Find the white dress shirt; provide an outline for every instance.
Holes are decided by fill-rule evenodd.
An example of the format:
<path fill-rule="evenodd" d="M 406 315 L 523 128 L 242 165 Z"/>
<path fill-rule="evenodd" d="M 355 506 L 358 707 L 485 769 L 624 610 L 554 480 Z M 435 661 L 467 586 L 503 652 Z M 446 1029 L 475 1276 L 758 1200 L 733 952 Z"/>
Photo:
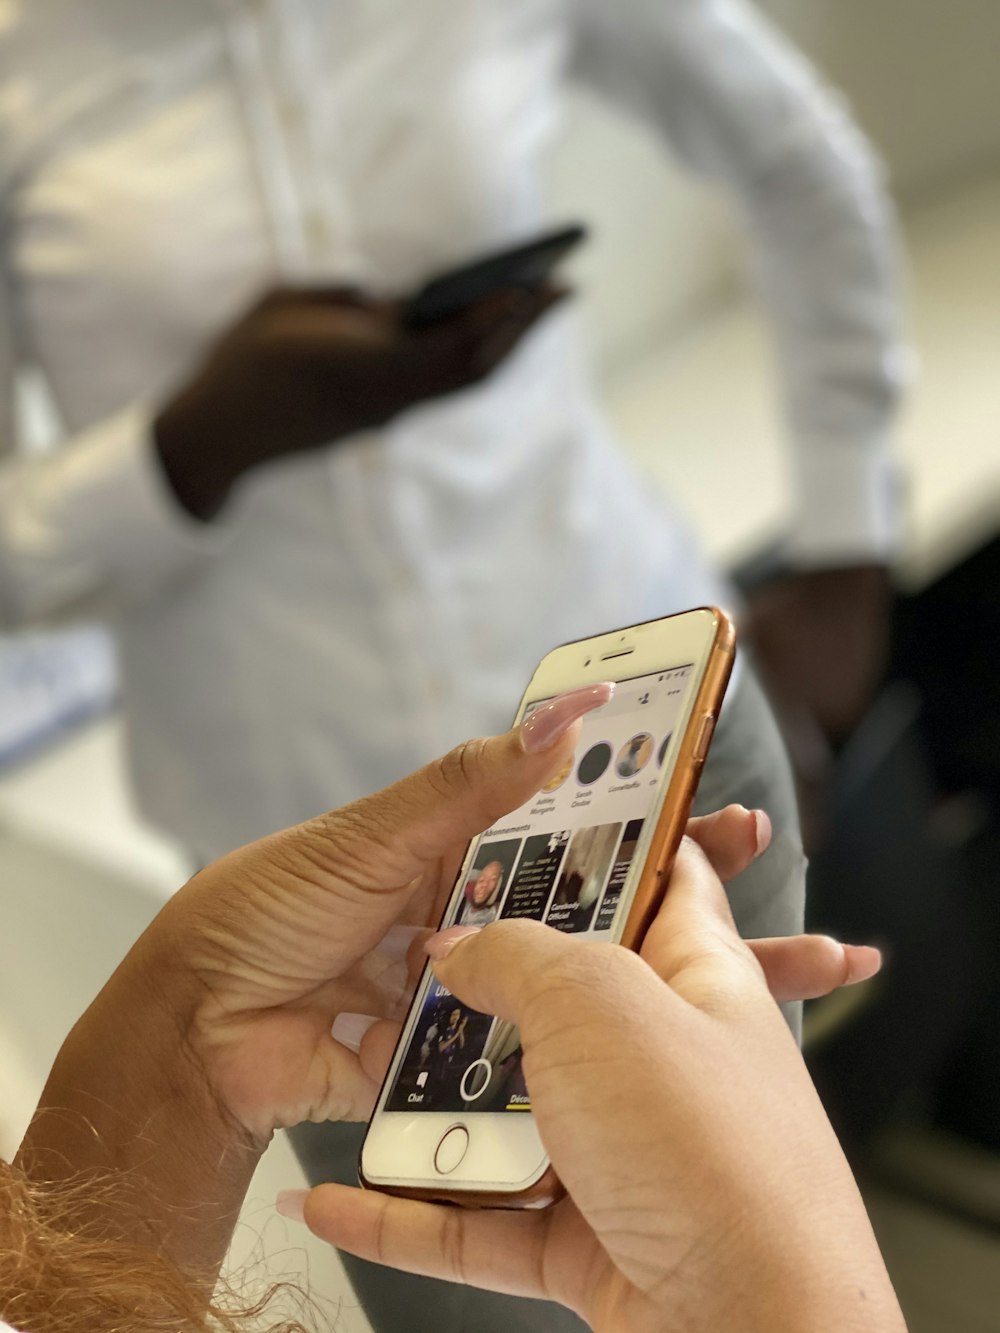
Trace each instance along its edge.
<path fill-rule="evenodd" d="M 895 517 L 887 439 L 902 377 L 891 220 L 873 160 L 843 113 L 780 39 L 739 0 L 171 0 L 8 0 L 0 6 L 0 444 L 0 618 L 12 625 L 106 607 L 120 631 L 131 764 L 145 812 L 205 856 L 384 784 L 467 733 L 504 724 L 535 661 L 554 643 L 720 596 L 691 534 L 623 460 L 593 404 L 570 310 L 554 313 L 486 384 L 407 413 L 386 428 L 262 470 L 245 481 L 215 524 L 190 521 L 169 494 L 149 444 L 150 414 L 225 327 L 275 280 L 354 280 L 388 293 L 409 291 L 430 273 L 534 233 L 541 227 L 536 171 L 553 127 L 560 83 L 569 66 L 647 115 L 694 167 L 730 187 L 746 218 L 782 359 L 802 507 L 792 549 L 806 563 L 872 558 L 891 549 Z M 63 447 L 41 459 L 19 453 L 10 417 L 12 374 L 30 362 L 44 373 L 66 428 Z"/>

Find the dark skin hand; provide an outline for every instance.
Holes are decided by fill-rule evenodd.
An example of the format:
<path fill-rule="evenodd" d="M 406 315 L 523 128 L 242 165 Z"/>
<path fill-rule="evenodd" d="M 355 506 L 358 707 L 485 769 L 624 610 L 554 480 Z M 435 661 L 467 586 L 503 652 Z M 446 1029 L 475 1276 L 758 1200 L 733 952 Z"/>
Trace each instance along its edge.
<path fill-rule="evenodd" d="M 511 289 L 491 295 L 453 318 L 425 329 L 404 328 L 399 304 L 340 288 L 275 289 L 220 338 L 185 387 L 161 410 L 154 424 L 154 446 L 176 497 L 194 517 L 210 521 L 224 505 L 234 484 L 244 473 L 270 460 L 328 445 L 352 433 L 380 426 L 415 404 L 460 390 L 487 377 L 564 292 L 549 286 L 536 292 Z"/>
<path fill-rule="evenodd" d="M 798 780 L 807 835 L 818 839 L 820 797 L 834 752 L 849 737 L 869 705 L 886 669 L 890 643 L 892 588 L 888 569 L 880 564 L 792 573 L 770 582 L 750 595 L 748 630 L 764 678 L 780 718 Z"/>

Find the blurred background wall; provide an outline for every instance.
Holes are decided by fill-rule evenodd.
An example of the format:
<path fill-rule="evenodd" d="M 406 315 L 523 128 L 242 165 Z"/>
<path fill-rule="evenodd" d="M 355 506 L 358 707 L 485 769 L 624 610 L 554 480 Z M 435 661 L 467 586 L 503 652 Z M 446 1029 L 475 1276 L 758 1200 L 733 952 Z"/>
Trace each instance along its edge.
<path fill-rule="evenodd" d="M 586 216 L 593 226 L 593 240 L 576 264 L 596 345 L 609 371 L 630 354 L 705 315 L 731 295 L 739 273 L 737 237 L 724 208 L 705 188 L 667 160 L 653 134 L 579 90 L 570 98 L 561 143 L 552 158 L 549 184 L 552 209 L 556 216 Z M 997 166 L 1000 161 L 1000 80 L 996 77 L 1000 43 L 1000 7 L 991 0 L 914 4 L 899 0 L 762 0 L 761 6 L 843 93 L 887 165 L 894 194 L 904 207 L 917 207 Z"/>

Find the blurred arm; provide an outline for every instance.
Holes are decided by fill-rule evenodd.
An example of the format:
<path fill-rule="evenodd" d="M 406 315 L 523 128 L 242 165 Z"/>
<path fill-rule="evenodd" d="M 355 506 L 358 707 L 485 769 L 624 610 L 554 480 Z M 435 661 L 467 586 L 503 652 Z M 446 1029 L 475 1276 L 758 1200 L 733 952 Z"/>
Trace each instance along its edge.
<path fill-rule="evenodd" d="M 753 267 L 776 335 L 794 453 L 793 464 L 798 509 L 789 554 L 802 567 L 884 562 L 895 548 L 899 522 L 896 476 L 889 439 L 909 363 L 900 325 L 896 237 L 892 210 L 874 154 L 834 95 L 821 87 L 809 66 L 744 0 L 579 0 L 578 68 L 587 80 L 657 125 L 690 168 L 721 183 L 738 204 L 751 241 Z"/>
<path fill-rule="evenodd" d="M 0 626 L 15 626 L 99 607 L 112 609 L 151 595 L 173 576 L 210 555 L 219 539 L 214 533 L 185 514 L 171 494 L 151 444 L 149 414 L 135 404 L 73 437 L 55 454 L 40 458 L 17 458 L 13 448 L 13 388 L 17 357 L 5 293 L 0 275 L 0 618 Z"/>

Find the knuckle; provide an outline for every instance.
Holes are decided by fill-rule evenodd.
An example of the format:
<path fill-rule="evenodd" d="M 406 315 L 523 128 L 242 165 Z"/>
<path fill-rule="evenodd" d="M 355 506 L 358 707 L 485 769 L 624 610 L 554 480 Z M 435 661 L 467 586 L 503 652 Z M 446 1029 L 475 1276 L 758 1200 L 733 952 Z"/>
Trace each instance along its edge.
<path fill-rule="evenodd" d="M 843 945 L 833 937 L 828 935 L 815 936 L 813 946 L 818 964 L 828 975 L 829 982 L 837 987 L 843 986 L 850 979 L 850 963 Z"/>
<path fill-rule="evenodd" d="M 474 789 L 484 769 L 484 753 L 487 742 L 482 738 L 475 738 L 466 741 L 455 747 L 427 770 L 427 779 L 437 795 L 446 800 L 452 800 Z"/>
<path fill-rule="evenodd" d="M 579 998 L 585 996 L 600 997 L 621 965 L 615 957 L 615 953 L 627 954 L 624 950 L 609 949 L 608 945 L 578 940 L 565 936 L 561 947 L 544 969 L 533 974 L 528 983 L 532 993 L 530 999 L 540 1003 L 553 1000 L 557 996 Z M 514 921 L 506 924 L 522 928 L 520 940 L 515 936 L 511 943 L 516 947 L 523 942 L 528 942 L 528 933 L 537 930 L 537 923 Z"/>
<path fill-rule="evenodd" d="M 753 953 L 737 940 L 724 940 L 722 951 L 728 953 L 725 966 L 714 971 L 712 987 L 705 994 L 700 1008 L 709 1015 L 722 1019 L 732 1018 L 745 1013 L 762 1000 L 769 1007 L 773 1004 L 763 970 Z"/>

